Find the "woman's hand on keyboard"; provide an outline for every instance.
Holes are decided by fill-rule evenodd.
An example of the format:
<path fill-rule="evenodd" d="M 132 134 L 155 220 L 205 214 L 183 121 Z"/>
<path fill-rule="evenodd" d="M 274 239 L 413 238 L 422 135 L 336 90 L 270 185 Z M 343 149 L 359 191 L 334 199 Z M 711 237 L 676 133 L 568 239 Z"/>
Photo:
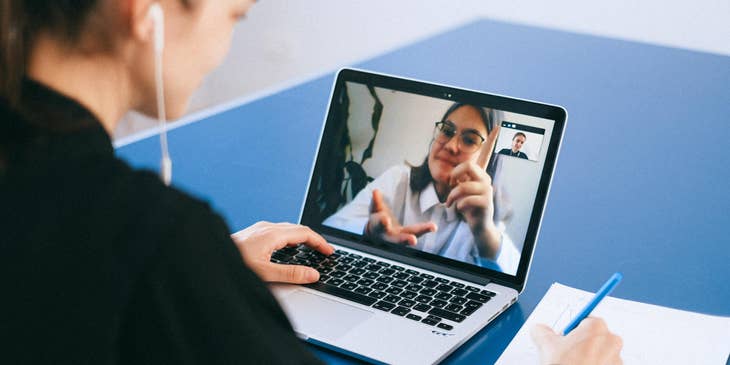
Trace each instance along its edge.
<path fill-rule="evenodd" d="M 258 222 L 250 227 L 235 233 L 231 236 L 245 262 L 264 282 L 279 282 L 301 284 L 319 281 L 319 274 L 314 268 L 298 265 L 284 265 L 270 262 L 272 253 L 277 250 L 289 246 L 295 246 L 299 244 L 304 244 L 325 255 L 331 255 L 335 249 L 327 243 L 325 239 L 306 226 L 287 223 Z"/>

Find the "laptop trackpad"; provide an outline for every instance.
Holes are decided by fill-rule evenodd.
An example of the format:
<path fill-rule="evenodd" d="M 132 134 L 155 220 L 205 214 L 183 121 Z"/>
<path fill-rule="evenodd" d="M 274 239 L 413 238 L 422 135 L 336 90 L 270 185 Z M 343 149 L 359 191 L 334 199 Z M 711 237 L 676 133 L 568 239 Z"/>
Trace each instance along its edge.
<path fill-rule="evenodd" d="M 297 290 L 285 298 L 282 303 L 296 331 L 313 338 L 334 340 L 343 336 L 347 332 L 372 316 L 372 312 L 355 307 L 345 303 L 339 302 L 301 290 Z"/>

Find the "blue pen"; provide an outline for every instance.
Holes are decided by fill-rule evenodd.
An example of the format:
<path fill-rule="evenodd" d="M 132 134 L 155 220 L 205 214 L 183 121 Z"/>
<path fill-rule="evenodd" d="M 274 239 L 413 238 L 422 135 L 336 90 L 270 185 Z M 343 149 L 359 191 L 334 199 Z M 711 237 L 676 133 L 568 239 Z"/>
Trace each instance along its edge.
<path fill-rule="evenodd" d="M 605 297 L 613 290 L 622 279 L 622 273 L 614 273 L 600 289 L 586 306 L 563 331 L 563 335 L 566 335 L 579 325 L 582 320 L 586 318 L 601 301 Z"/>

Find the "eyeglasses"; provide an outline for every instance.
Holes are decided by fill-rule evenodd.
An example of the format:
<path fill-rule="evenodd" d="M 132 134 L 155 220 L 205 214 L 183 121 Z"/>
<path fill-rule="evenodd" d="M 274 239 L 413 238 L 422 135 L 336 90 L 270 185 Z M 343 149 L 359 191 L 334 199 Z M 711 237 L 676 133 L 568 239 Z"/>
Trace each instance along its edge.
<path fill-rule="evenodd" d="M 479 148 L 486 139 L 478 133 L 472 130 L 468 130 L 460 132 L 457 142 L 457 146 L 459 150 L 465 153 L 472 153 L 478 150 Z M 457 133 L 456 127 L 449 121 L 436 122 L 434 131 L 433 138 L 438 143 L 443 145 L 449 142 Z"/>

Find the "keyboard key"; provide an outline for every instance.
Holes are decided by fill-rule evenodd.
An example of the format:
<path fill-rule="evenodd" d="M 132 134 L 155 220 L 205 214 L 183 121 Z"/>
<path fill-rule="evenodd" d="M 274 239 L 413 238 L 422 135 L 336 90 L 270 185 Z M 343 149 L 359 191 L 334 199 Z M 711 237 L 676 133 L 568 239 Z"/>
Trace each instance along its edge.
<path fill-rule="evenodd" d="M 391 265 L 387 263 L 386 262 L 378 261 L 377 261 L 376 264 L 383 267 L 388 267 Z"/>
<path fill-rule="evenodd" d="M 412 299 L 418 296 L 419 295 L 415 292 L 406 290 L 399 295 L 402 297 L 408 299 Z"/>
<path fill-rule="evenodd" d="M 378 299 L 382 299 L 384 297 L 388 294 L 382 291 L 374 291 L 370 293 L 369 292 L 368 296 L 371 297 Z"/>
<path fill-rule="evenodd" d="M 327 260 L 320 264 L 322 265 L 329 268 L 332 268 L 337 265 L 337 262 L 333 260 Z"/>
<path fill-rule="evenodd" d="M 381 301 L 379 301 L 373 305 L 374 308 L 379 309 L 384 311 L 388 311 L 392 310 L 395 306 L 395 304 L 387 302 Z"/>
<path fill-rule="evenodd" d="M 465 286 L 466 285 L 461 283 L 455 282 L 451 282 L 451 285 L 457 288 L 464 288 Z"/>
<path fill-rule="evenodd" d="M 386 289 L 388 286 L 388 285 L 384 283 L 377 282 L 371 285 L 371 286 L 373 289 L 381 291 Z"/>
<path fill-rule="evenodd" d="M 406 272 L 407 273 L 411 275 L 419 275 L 419 272 L 415 270 L 411 269 L 407 269 Z"/>
<path fill-rule="evenodd" d="M 354 289 L 358 287 L 358 286 L 356 283 L 352 282 L 345 282 L 344 284 L 340 285 L 341 288 L 349 291 L 353 291 Z"/>
<path fill-rule="evenodd" d="M 359 268 L 358 269 L 357 267 L 352 269 L 348 272 L 351 274 L 360 276 L 361 275 L 367 272 L 365 269 Z"/>
<path fill-rule="evenodd" d="M 295 265 L 310 266 L 311 264 L 310 260 L 300 259 L 295 258 L 288 263 Z"/>
<path fill-rule="evenodd" d="M 439 283 L 435 281 L 432 280 L 428 280 L 422 283 L 423 287 L 434 288 L 439 285 Z"/>
<path fill-rule="evenodd" d="M 370 263 L 361 260 L 360 261 L 356 261 L 352 263 L 352 267 L 353 266 L 357 268 L 362 268 L 368 265 Z"/>
<path fill-rule="evenodd" d="M 479 292 L 480 290 L 479 288 L 472 286 L 467 286 L 466 289 L 472 292 Z"/>
<path fill-rule="evenodd" d="M 359 280 L 360 278 L 359 276 L 350 274 L 342 278 L 345 280 L 351 282 L 355 282 Z"/>
<path fill-rule="evenodd" d="M 429 325 L 433 326 L 439 323 L 439 321 L 434 320 L 430 318 L 426 318 L 421 321 L 421 322 Z"/>
<path fill-rule="evenodd" d="M 453 329 L 453 326 L 449 325 L 445 323 L 440 323 L 436 326 L 438 327 L 445 330 L 449 330 L 449 331 Z"/>
<path fill-rule="evenodd" d="M 401 306 L 408 307 L 412 307 L 417 304 L 414 300 L 408 299 L 404 299 L 397 303 Z"/>
<path fill-rule="evenodd" d="M 329 279 L 331 278 L 331 277 L 325 274 L 321 274 L 319 280 L 321 282 L 325 282 Z"/>
<path fill-rule="evenodd" d="M 438 293 L 435 289 L 425 288 L 426 289 L 423 289 L 419 292 L 423 295 L 432 296 Z"/>
<path fill-rule="evenodd" d="M 384 283 L 386 283 L 386 284 L 391 282 L 395 279 L 394 278 L 386 276 L 382 276 L 377 279 L 376 280 L 376 281 Z"/>
<path fill-rule="evenodd" d="M 368 263 L 374 263 L 376 260 L 372 258 L 366 258 L 368 257 L 362 259 L 362 261 L 364 261 Z"/>
<path fill-rule="evenodd" d="M 311 257 L 311 254 L 307 252 L 300 252 L 296 254 L 295 257 L 300 258 L 306 258 L 304 259 Z"/>
<path fill-rule="evenodd" d="M 366 267 L 365 267 L 368 271 L 372 272 L 376 272 L 382 269 L 383 267 L 379 265 L 375 264 L 371 264 Z"/>
<path fill-rule="evenodd" d="M 385 292 L 391 294 L 396 295 L 400 294 L 403 290 L 399 288 L 395 287 L 390 287 L 386 289 Z"/>
<path fill-rule="evenodd" d="M 481 294 L 489 297 L 493 297 L 496 296 L 496 293 L 487 290 L 483 290 L 482 289 Z"/>
<path fill-rule="evenodd" d="M 363 295 L 370 293 L 373 289 L 368 287 L 362 286 L 361 286 L 354 290 L 354 292 L 361 294 L 365 294 Z"/>
<path fill-rule="evenodd" d="M 280 252 L 274 252 L 271 257 L 278 260 L 286 262 L 287 261 L 292 258 L 290 256 Z"/>
<path fill-rule="evenodd" d="M 411 284 L 407 286 L 406 285 L 405 289 L 408 290 L 416 292 L 419 292 L 422 288 L 422 286 L 414 284 Z"/>
<path fill-rule="evenodd" d="M 432 308 L 429 305 L 420 303 L 414 306 L 413 305 L 413 309 L 421 312 L 427 312 Z"/>
<path fill-rule="evenodd" d="M 352 258 L 358 259 L 362 258 L 362 256 L 352 253 L 353 254 L 348 255 Z"/>
<path fill-rule="evenodd" d="M 466 298 L 482 303 L 485 303 L 489 301 L 490 299 L 490 297 L 472 292 L 473 293 L 469 293 Z"/>
<path fill-rule="evenodd" d="M 403 280 L 409 278 L 410 276 L 410 275 L 404 272 L 399 272 L 392 276 L 395 277 L 397 279 Z"/>
<path fill-rule="evenodd" d="M 470 293 L 470 292 L 464 289 L 457 288 L 457 289 L 452 290 L 451 293 L 452 294 L 456 296 L 463 297 Z"/>
<path fill-rule="evenodd" d="M 393 275 L 396 271 L 391 268 L 387 268 L 379 272 L 380 274 L 384 276 L 388 276 Z"/>
<path fill-rule="evenodd" d="M 424 281 L 425 280 L 423 277 L 417 276 L 413 276 L 409 278 L 408 277 L 407 281 L 413 283 L 418 284 Z"/>
<path fill-rule="evenodd" d="M 442 308 L 446 306 L 448 303 L 445 301 L 437 299 L 435 299 L 429 304 L 431 305 L 438 308 Z"/>
<path fill-rule="evenodd" d="M 406 268 L 397 265 L 393 265 L 392 264 L 391 269 L 398 271 L 404 271 L 405 269 Z"/>
<path fill-rule="evenodd" d="M 297 253 L 298 252 L 296 247 L 289 246 L 279 250 L 277 251 L 288 255 L 293 255 Z"/>
<path fill-rule="evenodd" d="M 374 282 L 374 280 L 368 279 L 359 279 L 361 280 L 357 281 L 358 284 L 364 286 L 371 286 Z"/>
<path fill-rule="evenodd" d="M 442 284 L 438 286 L 434 289 L 448 293 L 454 289 L 452 286 L 444 284 Z"/>
<path fill-rule="evenodd" d="M 327 283 L 334 286 L 338 286 L 345 282 L 344 281 L 344 280 L 337 278 L 331 278 L 331 279 L 327 281 Z"/>
<path fill-rule="evenodd" d="M 392 295 L 387 295 L 383 300 L 388 302 L 395 303 L 399 302 L 401 299 L 399 296 L 390 294 Z"/>
<path fill-rule="evenodd" d="M 335 271 L 331 272 L 330 276 L 334 277 L 341 278 L 347 275 L 347 273 L 343 271 L 337 270 L 333 270 Z"/>
<path fill-rule="evenodd" d="M 440 278 L 435 278 L 434 280 L 440 283 L 447 284 L 451 281 L 448 280 L 443 278 L 438 277 Z"/>
<path fill-rule="evenodd" d="M 449 304 L 443 309 L 456 313 L 458 313 L 464 309 L 461 305 L 453 304 Z"/>
<path fill-rule="evenodd" d="M 439 317 L 438 316 L 432 315 L 429 314 L 426 318 L 433 320 L 437 322 L 439 322 L 443 319 Z"/>
<path fill-rule="evenodd" d="M 406 317 L 407 318 L 412 320 L 419 321 L 423 318 L 422 317 L 411 313 L 412 314 L 407 314 Z"/>
<path fill-rule="evenodd" d="M 443 292 L 439 292 L 433 296 L 438 299 L 447 300 L 451 298 L 452 296 L 453 295 Z"/>
<path fill-rule="evenodd" d="M 467 308 L 478 308 L 482 306 L 484 304 L 477 302 L 473 301 L 469 301 L 463 305 Z"/>
<path fill-rule="evenodd" d="M 305 285 L 308 287 L 329 294 L 365 305 L 369 306 L 376 302 L 376 299 L 371 297 L 348 291 L 344 289 L 331 285 L 323 283 L 318 282 L 316 283 Z"/>
<path fill-rule="evenodd" d="M 454 322 L 462 322 L 466 317 L 463 315 L 455 313 L 439 308 L 433 308 L 427 313 L 447 319 Z"/>
<path fill-rule="evenodd" d="M 420 295 L 413 299 L 416 301 L 425 304 L 429 303 L 432 299 L 430 296 Z"/>
<path fill-rule="evenodd" d="M 433 277 L 435 276 L 425 273 L 421 273 L 419 276 L 424 278 L 428 280 L 435 278 Z"/>
<path fill-rule="evenodd" d="M 410 312 L 410 309 L 409 309 L 405 307 L 401 307 L 399 306 L 392 310 L 391 313 L 392 313 L 399 316 L 403 316 Z"/>
<path fill-rule="evenodd" d="M 392 282 L 391 285 L 396 286 L 402 288 L 403 288 L 409 284 L 406 281 L 402 280 L 396 280 Z"/>
<path fill-rule="evenodd" d="M 378 273 L 372 272 L 368 272 L 363 275 L 362 276 L 369 279 L 377 279 L 380 275 Z"/>
<path fill-rule="evenodd" d="M 339 249 L 337 250 L 335 250 L 335 254 L 342 256 L 346 256 L 350 254 L 346 251 Z"/>
<path fill-rule="evenodd" d="M 450 302 L 459 305 L 465 304 L 468 300 L 466 298 L 454 296 L 448 301 Z"/>

